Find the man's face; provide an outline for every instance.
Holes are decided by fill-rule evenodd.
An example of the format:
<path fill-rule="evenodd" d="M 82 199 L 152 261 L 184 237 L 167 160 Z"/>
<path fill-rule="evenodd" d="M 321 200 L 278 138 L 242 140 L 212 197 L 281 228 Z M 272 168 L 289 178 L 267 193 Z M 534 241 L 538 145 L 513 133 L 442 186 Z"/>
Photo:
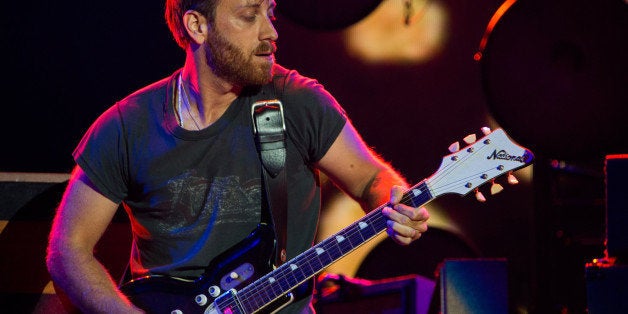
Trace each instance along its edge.
<path fill-rule="evenodd" d="M 221 0 L 217 7 L 215 21 L 209 25 L 209 36 L 205 43 L 207 63 L 216 75 L 234 84 L 243 86 L 252 85 L 263 85 L 271 80 L 271 69 L 274 62 L 275 42 L 277 38 L 277 33 L 272 23 L 274 16 L 274 0 Z"/>

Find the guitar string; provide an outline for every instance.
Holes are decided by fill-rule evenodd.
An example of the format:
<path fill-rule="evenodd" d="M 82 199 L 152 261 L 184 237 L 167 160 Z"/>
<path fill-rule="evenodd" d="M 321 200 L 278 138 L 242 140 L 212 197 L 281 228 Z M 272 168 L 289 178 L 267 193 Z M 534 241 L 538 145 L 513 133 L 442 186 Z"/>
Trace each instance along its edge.
<path fill-rule="evenodd" d="M 441 191 L 445 191 L 449 189 L 448 187 L 452 185 L 457 185 L 468 180 L 468 179 L 473 177 L 477 178 L 492 171 L 496 171 L 499 173 L 496 175 L 491 175 L 491 178 L 481 179 L 485 181 L 472 188 L 477 188 L 484 184 L 488 181 L 492 179 L 496 178 L 509 172 L 510 171 L 521 168 L 528 164 L 524 162 L 519 166 L 501 170 L 496 167 L 491 167 L 474 173 L 464 178 L 460 178 L 459 180 L 451 182 L 451 183 L 435 189 L 433 190 L 439 192 Z M 478 154 L 485 149 L 496 146 L 495 144 L 500 139 L 493 138 L 490 143 L 486 143 L 478 149 L 471 153 L 467 155 L 461 160 L 455 163 L 456 164 L 461 165 L 469 158 L 473 155 Z M 458 169 L 452 167 L 449 171 L 443 174 L 443 178 L 447 176 L 450 172 Z M 509 143 L 515 146 L 515 149 L 523 149 L 525 154 L 525 149 L 513 144 L 506 139 L 505 142 Z M 483 142 L 488 138 L 484 137 L 476 142 Z M 437 177 L 433 182 L 437 183 L 440 181 Z"/>
<path fill-rule="evenodd" d="M 472 156 L 481 153 L 487 145 L 484 146 L 469 154 L 462 157 L 462 159 L 458 162 L 453 163 L 447 166 L 439 175 L 437 174 L 434 178 L 434 182 L 440 182 L 442 178 L 446 177 L 453 171 L 457 169 L 468 159 Z M 297 265 L 297 269 L 301 270 L 301 278 L 300 278 L 294 274 L 295 270 L 290 270 L 285 273 L 281 272 L 287 269 L 279 269 L 275 277 L 280 281 L 284 280 L 288 281 L 288 276 L 294 277 L 296 281 L 309 279 L 303 273 L 303 266 L 308 266 L 314 275 L 320 268 L 316 267 L 312 267 L 311 262 L 307 265 Z M 466 181 L 466 179 L 476 176 L 487 171 L 487 170 L 477 172 L 466 177 L 455 181 L 448 185 L 455 184 Z M 327 253 L 331 249 L 329 245 L 337 246 L 337 243 L 330 242 L 321 244 L 326 249 Z M 363 238 L 362 234 L 359 231 L 356 233 L 349 230 L 343 234 L 349 237 L 353 237 L 358 233 Z M 407 202 L 411 197 L 407 192 L 401 202 Z M 254 293 L 248 297 L 256 296 L 256 293 Z M 438 189 L 445 189 L 446 185 Z M 280 292 L 275 294 L 280 297 Z M 425 185 L 420 188 L 426 189 Z M 242 293 L 246 298 L 247 294 Z M 313 251 L 305 251 L 309 253 Z M 299 262 L 295 260 L 295 264 Z M 257 297 L 261 294 L 257 293 Z"/>
<path fill-rule="evenodd" d="M 305 260 L 309 264 L 298 265 L 299 261 L 295 258 L 294 260 L 297 265 L 297 269 L 301 270 L 301 278 L 295 275 L 295 270 L 279 269 L 275 277 L 280 280 L 287 280 L 288 276 L 294 277 L 296 281 L 302 280 L 301 282 L 305 281 L 310 277 L 314 275 L 323 268 L 317 267 L 312 267 L 312 264 Z M 457 162 L 453 163 L 449 165 L 441 172 L 434 177 L 434 182 L 439 182 L 453 171 L 461 167 L 464 162 L 473 156 L 482 152 L 489 145 L 486 145 L 478 148 L 473 152 L 467 155 L 463 156 L 461 160 Z M 468 179 L 473 177 L 477 177 L 482 174 L 488 172 L 492 170 L 497 170 L 496 166 L 473 173 L 468 176 L 454 181 L 437 189 L 442 190 L 446 190 L 449 185 L 455 184 L 459 184 L 460 182 L 464 182 Z M 358 229 L 356 233 L 351 231 L 355 231 L 355 224 L 352 224 L 353 229 L 348 231 L 342 234 L 351 237 L 352 237 L 358 234 L 364 239 L 360 231 Z M 333 247 L 338 247 L 337 243 L 331 241 L 328 243 L 322 243 L 322 246 L 327 249 L 324 251 L 328 252 Z M 310 276 L 306 276 L 303 272 L 303 266 L 308 266 L 312 273 Z M 402 202 L 406 202 L 412 198 L 407 192 L 402 199 Z M 423 183 L 421 183 L 412 188 L 418 187 L 422 189 L 427 189 L 427 185 L 419 186 Z M 260 293 L 254 293 L 248 297 L 260 296 Z M 313 250 L 309 250 L 304 253 L 312 254 Z M 282 293 L 276 293 L 276 297 L 280 297 Z M 485 179 L 485 182 L 477 185 L 479 186 L 483 184 L 490 179 Z M 297 285 L 291 286 L 289 282 L 288 282 L 289 286 L 287 287 L 294 287 Z M 281 289 L 286 290 L 282 284 Z M 377 234 L 382 231 L 379 231 L 374 234 Z M 340 252 L 343 250 L 339 248 Z M 263 283 L 258 283 L 259 285 Z M 355 247 L 350 248 L 354 249 Z M 334 261 L 332 258 L 332 262 Z M 371 237 L 367 238 L 370 239 Z M 247 296 L 246 294 L 243 295 Z"/>
<path fill-rule="evenodd" d="M 464 165 L 467 159 L 471 156 L 476 154 L 477 152 L 475 151 L 470 154 L 461 156 L 460 155 L 459 153 L 458 158 L 461 158 L 460 159 L 448 165 L 444 171 L 438 173 L 431 182 L 433 182 L 436 186 L 442 179 L 446 178 L 451 175 L 451 173 L 459 168 L 463 165 Z M 461 181 L 462 180 L 458 180 L 453 182 L 448 185 L 444 185 L 443 188 L 434 188 L 435 190 L 438 189 L 446 189 L 449 185 L 457 183 Z"/>
<path fill-rule="evenodd" d="M 276 270 L 274 278 L 283 290 L 287 290 L 307 280 L 325 268 L 325 264 L 320 262 L 320 256 L 316 253 L 314 248 L 304 252 L 292 260 L 297 267 L 295 270 L 291 269 L 284 265 Z M 351 238 L 355 238 L 358 234 L 362 240 L 360 244 L 361 245 L 381 232 L 386 228 L 374 229 L 373 226 L 375 220 L 382 220 L 381 213 L 377 211 L 384 207 L 381 206 L 366 216 L 360 221 L 369 222 L 374 233 L 365 239 L 361 229 L 356 228 L 358 221 L 336 234 L 341 235 Z M 257 288 L 257 286 L 269 285 L 268 281 L 269 273 L 248 286 L 239 293 L 243 298 L 268 299 L 269 303 L 274 298 L 281 297 L 283 293 L 276 293 L 270 298 L 266 292 L 266 297 L 261 297 L 262 293 L 266 289 Z M 342 253 L 344 250 L 338 246 L 338 242 L 334 242 L 334 239 L 328 239 L 314 247 L 323 248 L 332 262 L 340 257 L 335 258 L 329 256 L 329 252 L 336 249 L 343 255 L 348 253 Z M 302 271 L 307 268 L 311 271 L 311 275 L 307 275 Z M 315 257 L 318 257 L 318 265 L 313 265 L 311 261 L 316 260 Z M 290 282 L 290 278 L 299 283 L 293 286 Z M 406 194 L 404 198 L 406 202 L 412 197 Z M 351 245 L 350 250 L 357 249 L 358 245 Z M 288 282 L 288 289 L 283 285 L 283 281 Z M 295 274 L 297 269 L 301 271 L 301 275 Z M 424 185 L 421 189 L 427 189 Z M 248 293 L 249 289 L 252 293 Z"/>
<path fill-rule="evenodd" d="M 302 255 L 307 254 L 313 256 L 314 249 L 313 248 L 294 258 L 293 260 L 297 267 L 296 269 L 292 269 L 288 270 L 287 264 L 281 265 L 285 267 L 278 268 L 274 278 L 283 290 L 287 290 L 281 282 L 285 281 L 289 284 L 288 287 L 296 287 L 299 283 L 295 285 L 290 285 L 288 277 L 292 277 L 298 282 L 303 282 L 311 277 L 324 268 L 324 266 L 318 267 L 313 267 L 309 260 L 304 260 L 301 266 L 299 263 L 300 259 L 308 256 Z M 449 165 L 442 171 L 442 175 L 435 175 L 433 182 L 439 182 L 453 171 L 460 167 L 461 164 L 472 156 L 479 153 L 489 145 L 485 145 L 474 152 L 462 157 L 462 160 Z M 262 289 L 252 290 L 253 294 L 247 294 L 248 291 L 256 286 L 262 285 L 270 285 L 259 280 L 263 279 L 266 280 L 267 274 L 243 289 L 241 295 L 246 298 L 260 299 Z M 329 241 L 321 243 L 318 247 L 322 247 L 327 253 L 333 248 L 338 248 L 341 254 L 343 250 L 339 247 L 338 242 Z M 357 222 L 348 227 L 354 227 L 344 231 L 343 235 L 349 237 L 353 237 L 358 233 L 363 240 L 365 240 L 361 232 L 355 228 Z M 262 307 L 283 294 L 276 292 L 272 298 L 266 293 L 266 299 L 269 299 L 267 303 L 263 303 Z M 459 182 L 463 182 L 468 178 L 482 173 L 487 171 L 479 171 L 465 178 L 461 179 L 449 184 L 450 185 Z M 406 192 L 401 202 L 407 202 L 412 198 L 410 194 Z M 417 188 L 426 190 L 427 186 L 422 182 L 410 189 Z M 308 266 L 311 271 L 311 275 L 306 275 L 303 271 L 303 266 Z M 381 218 L 379 217 L 367 217 L 361 221 L 371 221 L 371 218 Z M 301 276 L 294 275 L 297 269 L 301 270 Z M 375 232 L 373 236 L 366 238 L 370 239 L 382 231 L 382 230 Z M 352 250 L 358 246 L 354 246 L 350 249 Z M 443 187 L 437 189 L 445 189 L 445 185 Z M 382 206 L 375 211 L 382 209 Z M 342 231 L 336 234 L 340 235 Z M 334 259 L 330 257 L 333 263 Z M 344 252 L 340 257 L 345 255 Z"/>
<path fill-rule="evenodd" d="M 301 274 L 295 274 L 296 269 L 289 270 L 285 267 L 281 269 L 277 269 L 277 272 L 274 277 L 281 289 L 279 294 L 269 283 L 261 282 L 255 282 L 242 291 L 239 295 L 248 301 L 245 305 L 251 305 L 251 302 L 255 302 L 255 307 L 260 308 L 280 297 L 290 289 L 307 280 L 324 268 L 324 266 L 318 266 L 314 267 L 311 262 L 314 256 L 313 250 L 307 250 L 305 255 L 298 257 L 293 260 Z M 328 255 L 331 249 L 338 249 L 341 254 L 343 251 L 336 242 L 330 241 L 326 243 L 321 243 Z M 357 233 L 364 240 L 363 234 L 353 228 L 342 234 L 348 237 L 354 237 Z M 255 289 L 259 285 L 263 286 L 265 285 L 273 290 L 274 294 L 269 296 L 268 292 L 262 297 L 262 291 L 267 291 L 260 288 Z M 302 271 L 306 265 L 311 270 L 311 274 L 307 275 Z M 296 284 L 291 284 L 289 278 L 293 278 Z M 369 239 L 376 235 L 382 231 L 376 231 Z M 310 257 L 301 263 L 299 259 Z M 260 279 L 268 280 L 267 275 Z M 252 291 L 252 294 L 246 292 L 249 290 Z M 289 285 L 284 285 L 283 280 Z M 368 217 L 367 221 L 374 217 Z M 352 251 L 357 246 L 351 248 Z M 332 263 L 334 260 L 331 256 Z M 423 185 L 423 189 L 427 188 Z M 260 302 L 262 302 L 260 307 Z"/>
<path fill-rule="evenodd" d="M 296 281 L 303 281 L 312 276 L 306 276 L 303 272 L 304 268 L 309 268 L 312 272 L 314 274 L 322 269 L 322 266 L 314 265 L 307 259 L 311 260 L 314 255 L 314 247 L 312 249 L 304 252 L 293 259 L 295 265 L 303 264 L 298 269 L 302 271 L 299 279 L 292 270 L 288 270 L 288 264 L 285 264 L 281 267 L 277 269 L 277 272 L 273 278 L 275 278 L 277 283 L 282 283 L 282 281 L 289 281 L 289 278 L 295 278 Z M 260 285 L 268 285 L 269 273 L 246 288 L 253 287 Z M 246 297 L 260 295 L 260 293 L 246 294 L 247 290 L 243 289 L 240 294 Z M 316 246 L 320 248 L 322 244 L 327 244 L 325 252 L 326 251 L 328 255 L 330 248 L 327 246 L 331 243 L 324 243 Z M 261 291 L 265 291 L 262 289 L 253 289 L 252 292 Z M 283 294 L 277 293 L 272 297 L 279 297 Z M 304 259 L 305 258 L 304 263 L 300 263 L 298 260 Z M 267 294 L 266 299 L 270 299 Z M 373 215 L 368 216 L 370 219 Z M 284 285 L 280 286 L 284 288 Z"/>
<path fill-rule="evenodd" d="M 282 290 L 288 290 L 281 282 L 286 281 L 290 285 L 289 278 L 293 278 L 297 281 L 303 282 L 311 277 L 324 268 L 324 264 L 320 266 L 316 265 L 314 267 L 310 261 L 320 256 L 314 252 L 314 248 L 304 252 L 293 259 L 299 270 L 301 270 L 301 278 L 297 277 L 292 269 L 288 270 L 289 266 L 285 264 L 278 268 L 274 277 Z M 266 290 L 256 287 L 265 285 L 272 288 L 268 282 L 270 274 L 267 274 L 240 291 L 238 295 L 245 299 L 255 297 L 260 300 L 261 292 Z M 324 242 L 314 247 L 323 247 L 327 255 L 334 248 L 338 248 L 338 245 L 332 241 Z M 365 216 L 361 221 L 371 221 L 375 219 L 381 219 L 381 217 L 376 217 L 377 211 L 375 210 Z M 344 235 L 352 237 L 359 233 L 363 239 L 363 237 L 360 232 L 352 232 L 355 226 L 351 225 L 346 228 Z M 280 293 L 274 293 L 273 297 L 269 297 L 266 292 L 266 298 L 269 302 L 283 295 Z M 306 265 L 313 272 L 308 277 L 302 272 Z M 373 229 L 373 235 L 369 239 L 381 232 L 381 230 Z M 301 263 L 298 261 L 307 258 Z M 263 302 L 262 306 L 268 304 Z M 250 290 L 252 293 L 246 293 Z M 344 251 L 340 248 L 340 252 Z M 329 258 L 333 260 L 330 256 Z"/>
<path fill-rule="evenodd" d="M 484 149 L 489 147 L 489 145 L 485 145 L 477 149 L 473 151 L 474 152 L 462 156 L 458 158 L 462 158 L 461 159 L 450 165 L 445 170 L 440 173 L 436 175 L 432 181 L 434 186 L 434 190 L 438 195 L 442 194 L 441 191 L 453 190 L 450 188 L 452 185 L 459 186 L 463 185 L 462 182 L 468 182 L 470 178 L 478 178 L 482 174 L 484 174 L 492 170 L 496 170 L 498 167 L 493 167 L 472 173 L 465 177 L 456 180 L 444 185 L 437 187 L 436 186 L 439 182 L 451 175 L 453 171 L 457 170 L 464 165 L 467 160 L 473 156 L 485 150 Z M 485 181 L 473 188 L 476 188 L 485 183 L 491 179 L 485 179 Z"/>
<path fill-rule="evenodd" d="M 293 270 L 287 270 L 287 267 L 277 269 L 273 278 L 275 278 L 279 284 L 283 281 L 289 281 L 285 278 L 298 278 L 295 280 L 303 282 L 324 268 L 324 265 L 317 267 L 313 267 L 311 263 L 307 260 L 313 260 L 314 254 L 314 248 L 313 248 L 296 257 L 293 260 L 301 272 L 301 278 L 299 278 L 295 275 Z M 269 274 L 267 274 L 243 289 L 239 294 L 245 298 L 258 297 L 262 294 L 256 291 L 264 291 L 261 288 L 253 289 L 257 286 L 269 284 L 263 281 L 268 280 Z M 361 232 L 355 228 L 358 222 L 356 222 L 340 232 L 336 233 L 338 235 L 342 234 L 348 237 L 353 237 L 358 233 L 364 241 L 364 238 Z M 316 247 L 323 248 L 329 254 L 330 249 L 339 247 L 334 241 L 328 241 L 316 246 Z M 424 181 L 412 187 L 411 189 L 420 189 L 424 191 L 428 189 Z M 409 193 L 409 189 L 404 195 L 401 202 L 408 202 L 412 197 Z M 306 266 L 310 269 L 312 274 L 306 276 L 303 272 L 303 267 Z M 372 218 L 381 219 L 380 217 L 365 216 L 361 221 L 372 221 Z M 382 230 L 375 230 L 374 234 L 367 238 L 366 240 L 370 239 L 384 230 L 386 228 L 382 228 Z M 299 265 L 299 260 L 305 257 L 310 259 L 305 260 L 306 264 Z M 371 212 L 372 213 L 379 212 L 383 206 L 383 205 Z M 282 293 L 275 293 L 274 298 L 281 297 Z M 284 290 L 287 290 L 284 285 L 279 286 Z M 248 290 L 252 290 L 252 294 L 247 293 Z M 266 293 L 266 299 L 270 299 Z M 351 250 L 355 249 L 356 246 L 351 248 Z M 309 256 L 305 256 L 304 254 L 309 254 Z M 341 248 L 339 252 L 343 252 Z M 334 258 L 331 258 L 333 263 Z"/>

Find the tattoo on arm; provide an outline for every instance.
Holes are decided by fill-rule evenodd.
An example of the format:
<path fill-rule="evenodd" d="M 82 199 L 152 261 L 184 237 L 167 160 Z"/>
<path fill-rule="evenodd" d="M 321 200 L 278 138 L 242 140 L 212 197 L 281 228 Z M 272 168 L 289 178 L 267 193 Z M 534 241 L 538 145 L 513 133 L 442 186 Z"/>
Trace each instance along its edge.
<path fill-rule="evenodd" d="M 361 205 L 365 211 L 369 211 L 389 201 L 391 188 L 395 185 L 407 186 L 406 181 L 396 172 L 391 169 L 383 169 L 375 174 L 364 188 L 361 198 Z"/>

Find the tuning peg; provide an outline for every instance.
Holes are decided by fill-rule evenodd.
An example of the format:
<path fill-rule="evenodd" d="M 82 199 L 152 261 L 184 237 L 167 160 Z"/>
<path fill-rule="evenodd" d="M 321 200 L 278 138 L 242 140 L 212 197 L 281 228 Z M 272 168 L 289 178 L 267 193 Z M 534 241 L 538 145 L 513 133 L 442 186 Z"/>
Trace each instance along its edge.
<path fill-rule="evenodd" d="M 476 140 L 476 135 L 474 134 L 470 134 L 468 135 L 463 139 L 465 143 L 470 144 L 474 143 Z"/>
<path fill-rule="evenodd" d="M 487 135 L 491 133 L 491 129 L 487 127 L 482 127 L 481 130 L 484 135 Z"/>
<path fill-rule="evenodd" d="M 460 145 L 459 142 L 455 142 L 451 144 L 448 148 L 448 150 L 452 153 L 456 152 L 460 149 Z"/>
<path fill-rule="evenodd" d="M 503 189 L 503 188 L 500 184 L 495 182 L 496 181 L 492 181 L 491 190 L 490 188 L 491 194 L 492 195 L 494 195 L 502 191 Z"/>
<path fill-rule="evenodd" d="M 507 182 L 512 185 L 518 184 L 519 182 L 517 178 L 511 173 L 513 172 L 509 172 L 508 176 L 507 177 Z"/>
<path fill-rule="evenodd" d="M 486 199 L 483 194 L 479 191 L 480 190 L 476 188 L 475 190 L 475 194 L 477 201 L 481 202 L 485 202 L 486 200 Z"/>

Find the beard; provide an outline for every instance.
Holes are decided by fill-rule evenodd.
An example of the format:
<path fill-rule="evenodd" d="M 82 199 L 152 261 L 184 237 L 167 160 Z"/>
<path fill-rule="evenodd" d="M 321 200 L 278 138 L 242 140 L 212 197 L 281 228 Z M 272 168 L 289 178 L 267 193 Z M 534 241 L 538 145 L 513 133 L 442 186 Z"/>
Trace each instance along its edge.
<path fill-rule="evenodd" d="M 274 52 L 275 48 L 273 44 L 269 42 L 261 42 L 253 52 L 247 56 L 241 49 L 231 43 L 215 29 L 211 32 L 205 44 L 206 58 L 207 63 L 213 72 L 219 77 L 239 86 L 262 85 L 270 82 L 272 75 L 271 69 L 274 62 L 274 57 L 271 62 L 254 63 L 255 54 L 266 52 Z"/>

